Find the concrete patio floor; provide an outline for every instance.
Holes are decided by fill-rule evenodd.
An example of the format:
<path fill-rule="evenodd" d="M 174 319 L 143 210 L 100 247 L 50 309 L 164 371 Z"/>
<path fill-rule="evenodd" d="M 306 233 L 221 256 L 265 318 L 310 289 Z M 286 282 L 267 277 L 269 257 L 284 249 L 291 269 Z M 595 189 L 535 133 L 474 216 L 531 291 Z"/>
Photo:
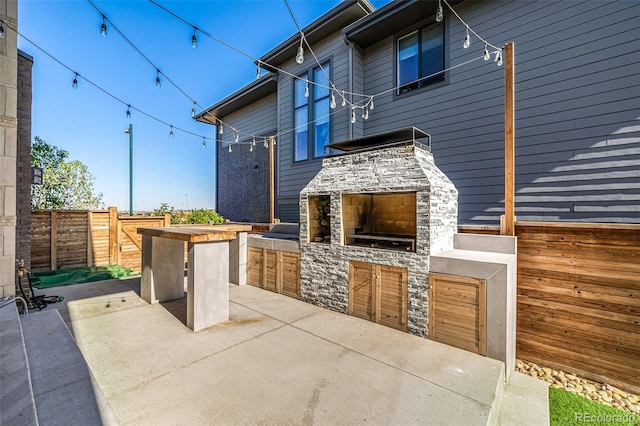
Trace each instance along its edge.
<path fill-rule="evenodd" d="M 230 321 L 193 334 L 185 325 L 186 298 L 162 304 L 150 305 L 139 298 L 139 279 L 128 279 L 54 288 L 38 292 L 65 296 L 65 302 L 49 306 L 60 311 L 84 356 L 95 379 L 95 394 L 104 424 L 169 425 L 256 424 L 430 424 L 438 425 L 511 424 L 548 424 L 548 404 L 529 389 L 538 385 L 517 374 L 515 384 L 506 387 L 508 406 L 498 407 L 502 390 L 503 363 L 250 286 L 230 286 Z"/>

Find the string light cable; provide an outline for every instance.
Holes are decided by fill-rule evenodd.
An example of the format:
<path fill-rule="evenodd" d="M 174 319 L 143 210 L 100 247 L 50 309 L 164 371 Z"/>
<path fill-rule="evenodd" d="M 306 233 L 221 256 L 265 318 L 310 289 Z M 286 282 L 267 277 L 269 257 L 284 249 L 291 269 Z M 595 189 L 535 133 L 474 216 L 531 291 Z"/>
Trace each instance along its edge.
<path fill-rule="evenodd" d="M 338 90 L 325 71 L 310 45 L 297 21 L 288 1 L 284 1 L 301 36 L 299 54 L 304 42 L 320 68 L 329 85 L 319 83 L 302 78 L 275 66 L 265 63 L 244 51 L 198 27 L 157 2 L 153 0 L 149 0 L 152 4 L 194 29 L 192 38 L 193 46 L 197 45 L 196 31 L 198 31 L 221 44 L 249 58 L 258 64 L 256 75 L 260 78 L 260 66 L 263 64 L 295 79 L 304 81 L 307 88 L 309 84 L 331 90 L 331 107 L 334 108 L 335 102 L 335 91 L 342 99 L 342 106 L 349 104 L 353 111 L 358 108 L 362 109 L 362 115 L 364 119 L 368 119 L 368 112 L 364 113 L 366 108 L 373 109 L 374 97 L 389 92 L 397 90 L 402 86 L 395 87 L 374 95 L 370 95 Z M 491 53 L 496 55 L 494 62 L 502 63 L 501 49 L 489 43 L 468 26 L 449 4 L 444 0 L 439 0 L 439 8 L 442 1 L 466 27 L 465 47 L 469 45 L 469 31 L 486 45 L 483 58 L 487 59 L 487 46 L 491 46 L 495 51 Z M 103 23 L 108 21 L 138 53 L 157 70 L 156 86 L 158 85 L 160 72 L 158 68 L 110 21 L 106 17 L 95 5 L 92 1 L 88 0 L 93 7 L 103 16 Z M 232 129 L 234 134 L 252 137 L 256 135 L 241 131 L 207 112 L 205 112 L 205 116 L 211 117 L 222 130 L 225 126 Z M 167 80 L 192 101 L 196 105 L 205 110 L 202 106 L 165 75 L 162 74 Z M 477 60 L 477 58 L 439 72 L 430 76 L 422 77 L 419 81 Z M 353 102 L 346 99 L 346 95 L 362 98 L 358 101 Z M 192 108 L 192 116 L 196 114 Z M 289 133 L 293 129 L 281 133 Z"/>
<path fill-rule="evenodd" d="M 487 54 L 487 46 L 489 46 L 495 51 L 491 53 L 496 55 L 495 60 L 500 66 L 502 63 L 502 49 L 490 43 L 471 28 L 460 16 L 446 0 L 438 0 L 446 5 L 460 22 L 465 26 L 466 30 L 466 34 L 463 47 L 468 48 L 470 43 L 469 33 L 471 33 L 477 38 L 484 44 L 485 48 L 484 58 L 488 61 Z"/>
<path fill-rule="evenodd" d="M 213 35 L 201 27 L 197 27 L 198 31 L 202 34 L 238 53 L 250 59 L 255 63 L 258 63 L 285 75 L 297 80 L 303 81 L 307 84 L 326 89 L 334 90 L 345 95 L 351 95 L 360 97 L 364 99 L 370 98 L 370 95 L 356 93 L 337 89 L 333 84 L 327 85 L 308 80 L 276 66 L 265 62 L 243 50 Z M 171 10 L 157 2 L 156 0 L 147 0 L 152 4 L 190 27 L 195 27 L 195 25 Z M 302 35 L 304 43 L 308 46 L 306 38 L 303 33 Z M 323 68 L 323 73 L 325 73 L 325 77 L 327 77 Z M 316 61 L 315 54 L 313 55 Z M 330 82 L 330 79 L 326 80 Z"/>
<path fill-rule="evenodd" d="M 106 22 L 142 57 L 157 73 L 155 83 L 157 87 L 160 87 L 160 76 L 161 76 L 174 87 L 192 102 L 197 104 L 196 100 L 192 97 L 176 83 L 164 73 L 160 71 L 159 67 L 132 42 L 109 18 L 107 18 L 103 11 L 98 8 L 92 0 L 87 0 L 90 5 L 100 14 L 103 19 L 103 25 Z M 195 28 L 194 30 L 194 38 L 195 36 Z"/>
<path fill-rule="evenodd" d="M 137 112 L 148 118 L 153 120 L 166 126 L 172 130 L 177 130 L 189 135 L 210 140 L 215 142 L 215 139 L 208 137 L 202 135 L 180 127 L 175 126 L 166 121 L 151 114 L 129 103 L 105 89 L 90 79 L 79 73 L 47 51 L 29 38 L 11 26 L 5 23 L 6 27 L 15 33 L 58 64 L 69 71 L 74 74 L 74 81 L 81 79 L 111 98 L 126 107 L 129 114 L 133 111 Z"/>
<path fill-rule="evenodd" d="M 258 68 L 263 64 L 293 78 L 318 87 L 329 89 L 333 99 L 335 91 L 342 99 L 342 109 L 308 122 L 306 125 L 314 123 L 349 108 L 353 111 L 358 108 L 362 109 L 362 115 L 365 120 L 368 116 L 368 109 L 373 109 L 374 98 L 383 94 L 397 90 L 401 87 L 414 82 L 404 84 L 373 95 L 362 94 L 337 89 L 320 63 L 299 26 L 287 0 L 285 2 L 301 35 L 301 47 L 304 42 L 330 85 L 325 85 L 302 78 L 287 71 L 261 61 L 257 58 L 199 28 L 153 0 L 148 0 L 153 4 L 194 29 L 194 38 L 197 31 L 258 63 Z M 175 129 L 194 136 L 202 137 L 205 142 L 206 137 L 179 127 L 175 127 L 171 124 L 142 110 L 129 104 L 92 81 L 83 76 L 72 69 L 13 28 L 7 25 L 7 27 L 14 31 L 24 39 L 62 66 L 75 74 L 74 81 L 75 87 L 79 77 L 115 100 L 127 106 L 127 111 L 134 110 L 154 120 L 171 128 L 171 132 Z M 484 55 L 416 80 L 416 82 L 462 66 L 482 58 L 487 59 L 487 45 L 496 50 L 490 54 L 496 54 L 494 62 L 502 63 L 501 50 L 481 37 L 471 28 L 464 21 L 445 0 L 441 0 L 465 26 L 467 33 L 471 32 L 476 37 L 485 44 Z M 203 109 L 205 109 L 168 77 L 121 32 L 95 5 L 92 1 L 88 0 L 91 5 L 98 11 L 103 19 L 103 25 L 109 24 L 157 71 L 156 80 L 157 85 L 161 74 L 171 84 L 196 105 Z M 207 112 L 205 112 L 205 116 L 209 116 L 221 129 L 225 126 L 231 128 L 236 136 L 236 143 L 252 143 L 252 141 L 244 142 L 238 142 L 239 135 L 247 135 L 252 138 L 265 139 L 265 145 L 268 138 L 241 131 Z M 305 124 L 291 129 L 279 132 L 272 137 L 277 138 L 292 132 Z M 360 101 L 352 102 L 347 100 L 345 95 L 360 97 Z M 467 43 L 467 37 L 465 37 L 465 46 Z M 207 138 L 214 141 L 217 139 Z M 106 36 L 106 29 L 103 30 Z"/>
<path fill-rule="evenodd" d="M 196 106 L 205 111 L 205 107 L 200 104 L 191 96 L 168 76 L 159 69 L 154 62 L 137 47 L 113 22 L 107 18 L 103 11 L 98 8 L 92 0 L 88 0 L 89 4 L 100 14 L 103 19 L 103 26 L 100 30 L 106 32 L 106 28 L 105 24 L 109 23 L 118 34 L 149 64 L 156 70 L 156 76 L 155 83 L 156 87 L 161 88 L 161 83 L 160 76 L 163 76 L 168 82 L 193 103 L 191 111 L 191 116 L 194 117 L 196 112 Z M 197 31 L 201 31 L 197 26 L 188 24 L 192 26 L 194 31 L 191 39 L 193 48 L 197 48 Z M 216 119 L 208 111 L 204 115 Z M 170 138 L 173 138 L 171 131 L 170 133 Z M 127 116 L 131 116 L 129 112 Z M 177 128 L 175 129 L 182 130 Z"/>

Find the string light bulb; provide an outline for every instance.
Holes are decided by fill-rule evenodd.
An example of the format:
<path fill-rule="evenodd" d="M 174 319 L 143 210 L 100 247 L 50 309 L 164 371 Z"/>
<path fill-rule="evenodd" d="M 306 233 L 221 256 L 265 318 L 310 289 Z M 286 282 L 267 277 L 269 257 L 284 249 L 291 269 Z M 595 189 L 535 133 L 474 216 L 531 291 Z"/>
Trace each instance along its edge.
<path fill-rule="evenodd" d="M 131 118 L 130 105 L 127 106 L 126 116 L 127 118 Z"/>
<path fill-rule="evenodd" d="M 495 63 L 496 61 L 498 66 L 502 66 L 503 63 L 502 58 L 501 50 L 497 50 L 499 51 L 496 51 L 496 56 L 494 60 Z"/>
<path fill-rule="evenodd" d="M 355 107 L 352 107 L 351 122 L 352 124 L 356 122 L 356 118 Z"/>
<path fill-rule="evenodd" d="M 207 138 L 203 137 L 203 144 L 202 142 L 203 149 L 206 149 L 207 145 L 206 143 L 206 139 Z"/>
<path fill-rule="evenodd" d="M 253 136 L 252 139 L 251 147 L 253 147 L 251 148 L 255 147 L 256 143 L 255 136 Z"/>
<path fill-rule="evenodd" d="M 192 49 L 193 48 L 197 48 L 197 44 L 198 44 L 196 32 L 197 32 L 197 27 L 193 26 L 194 30 L 191 40 Z"/>
<path fill-rule="evenodd" d="M 364 114 L 363 118 L 366 120 L 368 120 L 369 116 L 369 108 L 368 110 L 365 106 L 364 110 Z"/>
<path fill-rule="evenodd" d="M 487 44 L 485 43 L 484 53 L 483 56 L 484 60 L 489 60 L 490 58 L 490 53 L 489 53 Z"/>
<path fill-rule="evenodd" d="M 269 147 L 266 137 L 264 140 L 264 147 L 267 148 Z"/>
<path fill-rule="evenodd" d="M 307 98 L 309 97 L 309 84 L 308 79 L 306 82 L 304 95 L 306 99 Z"/>
<path fill-rule="evenodd" d="M 230 143 L 228 146 L 228 152 L 231 153 L 232 151 L 232 147 Z"/>
<path fill-rule="evenodd" d="M 336 102 L 335 97 L 333 91 L 331 91 L 330 102 L 330 107 L 331 109 L 335 109 L 336 107 Z"/>
<path fill-rule="evenodd" d="M 235 128 L 234 131 L 234 142 L 237 144 L 239 141 L 239 134 L 237 130 Z"/>
<path fill-rule="evenodd" d="M 77 79 L 78 73 L 75 73 L 75 76 L 72 83 L 72 87 L 73 89 L 77 89 L 78 85 L 78 81 Z"/>
<path fill-rule="evenodd" d="M 219 122 L 218 127 L 219 131 L 219 135 L 223 135 L 224 134 L 224 130 L 223 126 L 224 126 L 222 122 Z"/>
<path fill-rule="evenodd" d="M 342 95 L 342 99 L 341 106 L 344 107 L 346 106 L 346 100 L 345 93 L 343 90 Z"/>
<path fill-rule="evenodd" d="M 254 145 L 252 143 L 250 146 L 250 152 L 253 152 Z"/>
<path fill-rule="evenodd" d="M 261 75 L 261 73 L 260 62 L 258 62 L 257 66 L 256 75 L 256 79 L 260 79 Z"/>
<path fill-rule="evenodd" d="M 300 46 L 298 47 L 297 52 L 295 59 L 298 64 L 302 64 L 304 61 L 304 51 L 302 43 L 303 43 L 303 38 L 301 38 Z"/>
<path fill-rule="evenodd" d="M 466 50 L 470 45 L 471 41 L 470 42 L 469 28 L 467 25 L 465 38 L 464 41 L 463 46 Z"/>
<path fill-rule="evenodd" d="M 169 135 L 170 139 L 173 139 L 174 135 L 173 128 L 172 124 L 170 127 L 170 131 Z"/>
<path fill-rule="evenodd" d="M 161 88 L 160 72 L 158 68 L 157 70 L 157 75 L 155 80 L 155 84 L 157 88 Z"/>
<path fill-rule="evenodd" d="M 5 38 L 5 30 L 3 26 L 2 21 L 0 21 L 0 38 L 3 39 Z"/>
<path fill-rule="evenodd" d="M 435 17 L 436 21 L 437 22 L 442 22 L 443 18 L 443 10 L 440 2 L 440 0 L 437 8 Z"/>
<path fill-rule="evenodd" d="M 196 101 L 194 101 L 193 104 L 191 111 L 191 116 L 194 117 L 196 112 Z"/>
<path fill-rule="evenodd" d="M 105 37 L 107 36 L 107 31 L 106 18 L 103 14 L 102 16 L 103 18 L 103 22 L 102 22 L 100 31 L 102 36 Z"/>
<path fill-rule="evenodd" d="M 369 104 L 369 109 L 372 110 L 374 109 L 374 98 L 373 95 L 370 99 Z"/>

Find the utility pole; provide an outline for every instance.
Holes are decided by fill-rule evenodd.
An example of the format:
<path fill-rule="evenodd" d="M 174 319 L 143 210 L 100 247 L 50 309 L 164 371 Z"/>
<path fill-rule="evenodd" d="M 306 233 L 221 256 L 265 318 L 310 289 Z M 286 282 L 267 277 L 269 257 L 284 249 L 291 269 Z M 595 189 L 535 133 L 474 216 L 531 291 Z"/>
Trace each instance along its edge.
<path fill-rule="evenodd" d="M 129 128 L 124 131 L 124 133 L 129 134 L 129 215 L 133 217 L 133 125 L 129 123 Z"/>

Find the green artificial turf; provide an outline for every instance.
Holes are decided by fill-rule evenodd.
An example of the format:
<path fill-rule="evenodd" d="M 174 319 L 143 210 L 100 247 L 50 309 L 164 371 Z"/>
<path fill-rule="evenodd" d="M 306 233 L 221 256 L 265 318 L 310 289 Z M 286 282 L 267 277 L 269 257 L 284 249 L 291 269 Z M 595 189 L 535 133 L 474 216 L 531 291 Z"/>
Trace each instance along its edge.
<path fill-rule="evenodd" d="M 587 425 L 605 425 L 609 426 L 616 425 L 640 426 L 640 417 L 625 411 L 598 403 L 575 394 L 551 387 L 549 389 L 549 400 L 550 426 Z"/>

